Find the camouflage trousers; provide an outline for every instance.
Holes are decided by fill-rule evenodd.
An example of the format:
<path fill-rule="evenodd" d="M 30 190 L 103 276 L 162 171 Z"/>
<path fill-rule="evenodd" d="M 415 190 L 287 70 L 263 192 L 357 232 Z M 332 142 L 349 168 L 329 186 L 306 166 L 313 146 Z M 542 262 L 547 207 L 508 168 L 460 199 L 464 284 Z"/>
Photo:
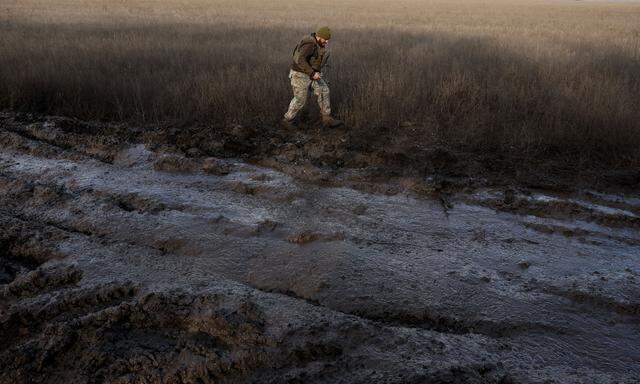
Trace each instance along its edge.
<path fill-rule="evenodd" d="M 308 98 L 308 94 L 312 90 L 317 97 L 320 110 L 323 115 L 331 115 L 329 92 L 329 88 L 327 82 L 323 79 L 312 81 L 307 74 L 298 71 L 290 70 L 289 75 L 293 92 L 293 96 L 288 109 L 284 116 L 288 120 L 292 120 L 304 106 Z"/>

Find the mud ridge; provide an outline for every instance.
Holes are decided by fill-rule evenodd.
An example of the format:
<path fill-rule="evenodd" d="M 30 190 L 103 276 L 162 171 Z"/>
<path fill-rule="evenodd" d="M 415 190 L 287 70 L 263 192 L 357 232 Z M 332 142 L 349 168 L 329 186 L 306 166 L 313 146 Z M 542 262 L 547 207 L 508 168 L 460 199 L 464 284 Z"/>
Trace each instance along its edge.
<path fill-rule="evenodd" d="M 640 228 L 640 217 L 634 217 L 618 214 L 611 214 L 601 213 L 572 202 L 565 201 L 535 202 L 525 198 L 513 198 L 505 197 L 505 200 L 491 200 L 473 201 L 475 203 L 504 212 L 514 213 L 521 215 L 531 215 L 546 218 L 567 219 L 567 218 L 583 220 L 587 222 L 593 222 L 603 226 L 618 228 Z"/>
<path fill-rule="evenodd" d="M 540 323 L 500 323 L 489 321 L 476 320 L 468 321 L 452 316 L 434 314 L 432 310 L 426 309 L 420 314 L 399 311 L 376 313 L 374 309 L 365 311 L 359 310 L 347 311 L 334 308 L 325 304 L 321 300 L 304 297 L 289 289 L 266 289 L 251 285 L 254 288 L 269 293 L 276 293 L 307 302 L 312 305 L 341 313 L 345 315 L 357 317 L 366 321 L 385 326 L 420 329 L 424 329 L 441 333 L 461 335 L 470 334 L 477 334 L 495 338 L 503 338 L 530 332 L 538 333 L 569 334 L 568 330 Z"/>
<path fill-rule="evenodd" d="M 574 289 L 564 289 L 553 287 L 549 287 L 544 290 L 547 293 L 560 296 L 568 299 L 579 304 L 587 304 L 599 308 L 603 308 L 617 313 L 623 315 L 640 315 L 640 303 L 636 302 L 622 302 L 613 298 L 607 297 L 596 293 L 583 291 Z"/>
<path fill-rule="evenodd" d="M 145 381 L 176 380 L 184 382 L 239 382 L 252 381 L 260 377 L 260 382 L 281 382 L 283 377 L 294 381 L 323 382 L 337 377 L 363 379 L 376 371 L 361 367 L 357 360 L 345 357 L 349 343 L 338 342 L 345 335 L 328 334 L 319 340 L 306 328 L 293 328 L 281 337 L 267 331 L 268 321 L 265 313 L 247 296 L 235 298 L 218 294 L 191 295 L 177 291 L 162 294 L 150 293 L 129 301 L 116 300 L 104 308 L 85 313 L 79 312 L 75 318 L 67 322 L 45 310 L 37 311 L 34 317 L 28 319 L 28 329 L 24 329 L 26 318 L 17 319 L 13 317 L 12 329 L 31 338 L 18 344 L 4 345 L 0 353 L 1 383 L 45 382 L 73 374 L 77 379 L 71 382 L 83 382 L 85 376 L 122 383 Z M 450 382 L 442 380 L 463 380 L 470 383 L 500 383 L 507 377 L 501 368 L 490 363 L 424 369 L 422 374 L 415 373 L 393 379 L 386 377 L 388 382 Z M 366 326 L 345 323 L 344 332 L 363 337 L 371 333 Z M 99 297 L 100 293 L 92 288 L 84 296 Z M 317 329 L 318 334 L 326 334 L 325 330 Z M 61 304 L 53 305 L 57 309 Z"/>
<path fill-rule="evenodd" d="M 48 290 L 57 289 L 61 287 L 75 284 L 81 280 L 83 273 L 74 266 L 54 265 L 46 268 L 38 268 L 27 273 L 19 275 L 7 285 L 1 287 L 0 294 L 0 299 L 5 298 L 19 298 L 33 296 Z"/>
<path fill-rule="evenodd" d="M 65 234 L 57 229 L 46 228 L 39 225 L 33 225 L 11 214 L 7 215 L 5 210 L 0 209 L 0 224 L 4 228 L 0 235 L 0 262 L 2 262 L 5 283 L 11 283 L 16 277 L 29 271 L 33 270 L 46 261 L 61 259 L 65 257 L 55 249 L 55 245 L 58 240 L 65 238 Z"/>
<path fill-rule="evenodd" d="M 580 241 L 589 244 L 598 244 L 598 240 L 592 240 L 594 239 L 587 240 L 587 238 L 596 238 L 616 241 L 631 246 L 640 246 L 640 240 L 626 237 L 602 234 L 594 231 L 590 231 L 579 228 L 574 228 L 557 225 L 532 223 L 524 223 L 523 225 L 526 227 L 545 234 L 559 234 L 568 238 L 576 238 Z"/>
<path fill-rule="evenodd" d="M 568 334 L 568 330 L 540 323 L 533 323 L 529 322 L 523 323 L 497 322 L 485 320 L 473 320 L 469 321 L 459 318 L 451 316 L 434 314 L 432 310 L 424 310 L 423 314 L 418 314 L 409 312 L 401 313 L 363 314 L 353 313 L 359 316 L 371 320 L 380 322 L 386 325 L 426 329 L 444 333 L 450 333 L 462 335 L 467 334 L 478 334 L 494 338 L 505 338 L 524 333 Z"/>

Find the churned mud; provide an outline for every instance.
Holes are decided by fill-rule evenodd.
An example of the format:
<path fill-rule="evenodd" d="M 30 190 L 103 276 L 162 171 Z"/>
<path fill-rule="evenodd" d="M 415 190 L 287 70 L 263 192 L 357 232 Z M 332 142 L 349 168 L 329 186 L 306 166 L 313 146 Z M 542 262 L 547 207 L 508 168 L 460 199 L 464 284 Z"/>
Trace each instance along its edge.
<path fill-rule="evenodd" d="M 407 153 L 372 148 L 345 130 L 292 132 L 236 126 L 222 132 L 134 128 L 50 117 L 38 118 L 3 113 L 0 132 L 0 383 L 519 383 L 640 383 L 640 194 L 574 190 L 561 193 L 521 184 L 506 187 L 468 175 L 482 167 L 441 149 Z M 625 183 L 635 184 L 634 174 L 625 174 Z"/>

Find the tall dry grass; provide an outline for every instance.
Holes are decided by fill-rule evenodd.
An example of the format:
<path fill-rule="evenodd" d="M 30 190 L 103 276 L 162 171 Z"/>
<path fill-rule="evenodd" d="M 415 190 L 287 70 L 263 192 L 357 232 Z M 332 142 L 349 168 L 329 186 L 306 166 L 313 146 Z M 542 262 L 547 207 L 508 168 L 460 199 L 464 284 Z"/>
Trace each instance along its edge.
<path fill-rule="evenodd" d="M 436 143 L 478 151 L 537 157 L 555 156 L 617 165 L 640 164 L 640 3 L 499 0 L 492 3 L 478 0 L 434 1 L 409 0 L 392 2 L 378 0 L 289 2 L 177 0 L 157 1 L 132 0 L 122 1 L 3 0 L 0 6 L 0 108 L 76 116 L 83 119 L 120 120 L 136 123 L 207 122 L 216 125 L 228 123 L 276 123 L 286 109 L 291 93 L 286 75 L 292 48 L 302 34 L 321 24 L 332 25 L 332 66 L 328 74 L 335 113 L 364 135 L 383 130 L 411 136 L 424 145 Z"/>

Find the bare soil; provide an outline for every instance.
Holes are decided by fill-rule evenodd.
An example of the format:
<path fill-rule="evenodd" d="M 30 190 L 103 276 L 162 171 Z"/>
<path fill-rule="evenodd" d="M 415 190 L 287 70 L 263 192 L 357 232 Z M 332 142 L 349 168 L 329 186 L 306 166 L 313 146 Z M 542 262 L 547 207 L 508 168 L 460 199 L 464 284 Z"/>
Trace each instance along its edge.
<path fill-rule="evenodd" d="M 344 128 L 325 130 L 309 124 L 291 133 L 274 127 L 231 126 L 215 130 L 204 127 L 138 127 L 3 112 L 0 123 L 0 383 L 373 383 L 640 383 L 640 196 L 637 192 L 640 174 L 633 170 L 576 170 L 570 165 L 521 163 L 489 156 L 479 157 L 442 147 L 420 148 L 387 136 L 370 136 Z"/>

